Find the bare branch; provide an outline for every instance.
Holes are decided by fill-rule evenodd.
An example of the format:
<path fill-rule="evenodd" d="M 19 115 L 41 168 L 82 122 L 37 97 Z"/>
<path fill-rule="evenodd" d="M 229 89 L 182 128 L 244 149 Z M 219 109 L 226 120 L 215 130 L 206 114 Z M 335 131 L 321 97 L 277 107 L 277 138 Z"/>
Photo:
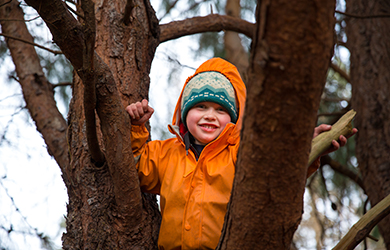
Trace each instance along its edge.
<path fill-rule="evenodd" d="M 174 21 L 167 24 L 160 25 L 160 43 L 179 38 L 183 36 L 195 34 L 205 32 L 216 32 L 224 30 L 236 31 L 245 35 L 252 38 L 255 25 L 249 22 L 242 19 L 228 16 L 224 16 L 216 14 L 212 14 L 204 17 L 196 17 L 187 19 L 180 21 Z"/>
<path fill-rule="evenodd" d="M 72 83 L 70 82 L 64 82 L 66 83 L 62 83 L 52 84 L 53 89 L 57 87 L 70 86 L 72 86 Z"/>
<path fill-rule="evenodd" d="M 179 0 L 175 0 L 172 4 L 169 5 L 166 12 L 160 19 L 161 20 L 170 13 L 170 12 L 176 5 L 178 1 Z"/>
<path fill-rule="evenodd" d="M 37 44 L 33 42 L 28 41 L 24 39 L 19 38 L 17 37 L 2 33 L 0 33 L 0 36 L 3 36 L 7 38 L 23 42 L 27 44 L 29 44 L 37 47 L 48 51 L 56 55 L 60 54 L 64 54 L 60 51 L 58 51 L 52 50 L 41 45 Z M 3 21 L 9 21 L 7 20 L 0 20 Z"/>
<path fill-rule="evenodd" d="M 385 217 L 390 214 L 390 195 L 388 195 L 371 209 L 356 223 L 353 226 L 350 230 L 340 241 L 332 250 L 343 250 L 347 249 L 350 250 L 354 249 L 360 242 L 366 238 L 374 227 Z"/>
<path fill-rule="evenodd" d="M 331 62 L 330 67 L 342 77 L 348 82 L 350 82 L 350 76 L 343 70 L 338 66 L 336 64 L 332 63 Z"/>
<path fill-rule="evenodd" d="M 65 4 L 68 10 L 70 11 L 77 16 L 82 19 L 85 19 L 85 17 L 80 13 L 74 10 L 65 2 Z"/>
<path fill-rule="evenodd" d="M 389 14 L 385 14 L 369 15 L 359 15 L 348 13 L 343 12 L 339 11 L 336 10 L 335 13 L 336 13 L 347 16 L 348 17 L 363 19 L 380 18 L 390 18 L 390 16 Z"/>
<path fill-rule="evenodd" d="M 0 21 L 17 21 L 26 22 L 30 22 L 40 18 L 41 17 L 37 16 L 35 17 L 27 20 L 21 19 L 0 19 Z"/>
<path fill-rule="evenodd" d="M 8 0 L 10 1 L 0 4 L 0 8 L 1 7 L 7 4 L 11 3 L 12 0 Z"/>
<path fill-rule="evenodd" d="M 330 156 L 326 155 L 321 157 L 321 165 L 328 165 L 335 171 L 349 178 L 362 188 L 363 191 L 365 191 L 364 185 L 363 181 L 359 175 L 346 167 L 338 162 L 332 159 Z"/>
<path fill-rule="evenodd" d="M 35 122 L 37 129 L 43 136 L 49 152 L 56 160 L 61 169 L 64 170 L 69 164 L 69 160 L 67 152 L 68 145 L 66 139 L 66 132 L 67 124 L 61 113 L 59 112 L 55 102 L 52 87 L 45 77 L 37 54 L 33 46 L 29 45 L 33 42 L 33 37 L 30 35 L 24 22 L 8 22 L 0 22 L 4 32 L 19 37 L 23 41 L 7 39 L 7 44 L 14 62 L 19 82 L 22 88 L 25 101 L 32 118 Z M 0 8 L 0 15 L 9 19 L 23 19 L 24 14 L 17 1 L 13 0 L 9 5 L 9 10 L 5 12 L 5 8 Z M 64 178 L 67 178 L 66 173 L 62 170 Z M 0 0 L 0 5 L 5 1 Z"/>
<path fill-rule="evenodd" d="M 81 56 L 83 53 L 83 48 L 82 44 L 84 39 L 83 36 L 83 29 L 81 25 L 68 10 L 64 2 L 57 0 L 50 1 L 28 0 L 25 2 L 36 9 L 41 17 L 45 22 L 51 33 L 54 41 L 61 49 L 64 54 L 70 61 L 76 71 L 82 68 L 83 61 Z"/>

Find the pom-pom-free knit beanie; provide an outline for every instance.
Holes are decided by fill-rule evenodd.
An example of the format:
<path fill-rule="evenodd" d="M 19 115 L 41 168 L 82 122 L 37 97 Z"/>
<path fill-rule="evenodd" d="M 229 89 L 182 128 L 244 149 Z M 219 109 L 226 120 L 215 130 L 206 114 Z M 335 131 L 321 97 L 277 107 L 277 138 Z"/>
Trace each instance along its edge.
<path fill-rule="evenodd" d="M 183 92 L 181 104 L 181 117 L 182 121 L 186 126 L 186 117 L 189 110 L 195 105 L 201 102 L 213 102 L 218 104 L 225 108 L 229 114 L 233 123 L 236 123 L 237 119 L 237 111 L 234 88 L 228 79 L 222 74 L 218 72 L 212 71 L 206 71 L 198 74 L 191 79 L 187 84 Z"/>

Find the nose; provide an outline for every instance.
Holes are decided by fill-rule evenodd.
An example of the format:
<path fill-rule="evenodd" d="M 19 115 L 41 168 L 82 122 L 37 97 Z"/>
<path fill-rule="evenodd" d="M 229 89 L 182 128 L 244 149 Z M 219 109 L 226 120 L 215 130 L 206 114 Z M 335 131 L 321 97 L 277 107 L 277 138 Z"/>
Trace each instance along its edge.
<path fill-rule="evenodd" d="M 216 118 L 215 112 L 216 112 L 214 109 L 211 108 L 207 109 L 207 110 L 204 115 L 204 118 L 210 120 L 215 120 Z"/>

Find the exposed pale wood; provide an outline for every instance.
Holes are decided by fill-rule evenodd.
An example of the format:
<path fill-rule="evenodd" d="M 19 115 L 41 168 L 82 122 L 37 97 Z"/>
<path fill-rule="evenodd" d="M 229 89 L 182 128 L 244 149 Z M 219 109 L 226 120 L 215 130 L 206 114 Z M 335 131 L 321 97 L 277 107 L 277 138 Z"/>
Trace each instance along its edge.
<path fill-rule="evenodd" d="M 331 130 L 322 133 L 313 139 L 311 151 L 309 157 L 309 161 L 308 166 L 310 166 L 316 158 L 317 159 L 323 153 L 331 146 L 333 140 L 338 140 L 341 135 L 347 136 L 351 134 L 353 129 L 351 123 L 356 114 L 355 110 L 350 110 L 344 115 L 333 125 Z"/>

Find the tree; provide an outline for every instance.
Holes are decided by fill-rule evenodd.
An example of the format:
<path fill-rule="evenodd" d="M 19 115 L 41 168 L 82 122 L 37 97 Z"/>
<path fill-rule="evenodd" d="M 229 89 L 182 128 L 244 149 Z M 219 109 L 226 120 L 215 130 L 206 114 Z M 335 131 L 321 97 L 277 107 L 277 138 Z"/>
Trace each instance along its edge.
<path fill-rule="evenodd" d="M 76 248 L 153 247 L 157 236 L 159 218 L 153 197 L 140 193 L 129 140 L 129 120 L 123 109 L 127 104 L 141 98 L 147 98 L 150 66 L 155 50 L 159 43 L 185 35 L 208 31 L 230 30 L 242 33 L 253 39 L 248 76 L 248 103 L 241 149 L 234 188 L 221 247 L 232 247 L 253 248 L 255 236 L 257 245 L 266 246 L 270 248 L 288 248 L 301 216 L 303 194 L 306 176 L 306 164 L 320 97 L 333 48 L 334 2 L 305 1 L 298 4 L 285 1 L 261 1 L 257 9 L 255 24 L 227 16 L 213 15 L 160 25 L 148 1 L 100 1 L 93 9 L 90 2 L 84 0 L 77 7 L 80 22 L 76 20 L 61 1 L 42 1 L 28 0 L 28 4 L 34 7 L 50 29 L 55 42 L 70 61 L 75 69 L 72 99 L 67 123 L 55 107 L 51 86 L 44 77 L 30 45 L 8 38 L 8 46 L 11 51 L 29 110 L 45 140 L 49 150 L 60 166 L 69 196 L 67 231 L 63 238 L 65 248 Z M 0 1 L 2 15 L 11 19 L 22 19 L 22 14 L 16 1 Z M 27 30 L 20 22 L 2 22 L 2 29 L 14 33 Z M 26 32 L 17 36 L 33 41 Z M 241 202 L 238 193 L 246 198 Z M 238 226 L 241 230 L 228 231 Z M 248 206 L 249 201 L 258 207 Z M 240 225 L 246 225 L 242 231 Z"/>
<path fill-rule="evenodd" d="M 353 86 L 352 104 L 359 114 L 356 120 L 356 126 L 361 129 L 356 139 L 356 149 L 359 166 L 362 176 L 365 189 L 372 205 L 376 204 L 390 193 L 390 157 L 388 153 L 390 145 L 389 138 L 389 121 L 390 107 L 388 99 L 390 92 L 388 81 L 390 72 L 386 69 L 390 59 L 387 46 L 386 45 L 390 38 L 389 31 L 390 20 L 382 14 L 387 14 L 388 4 L 386 1 L 374 1 L 368 2 L 356 0 L 349 0 L 347 3 L 347 13 L 352 14 L 347 17 L 347 46 L 351 53 L 351 63 L 350 70 L 351 82 Z M 387 249 L 390 249 L 390 217 L 388 216 L 380 222 L 378 226 L 386 244 Z"/>

